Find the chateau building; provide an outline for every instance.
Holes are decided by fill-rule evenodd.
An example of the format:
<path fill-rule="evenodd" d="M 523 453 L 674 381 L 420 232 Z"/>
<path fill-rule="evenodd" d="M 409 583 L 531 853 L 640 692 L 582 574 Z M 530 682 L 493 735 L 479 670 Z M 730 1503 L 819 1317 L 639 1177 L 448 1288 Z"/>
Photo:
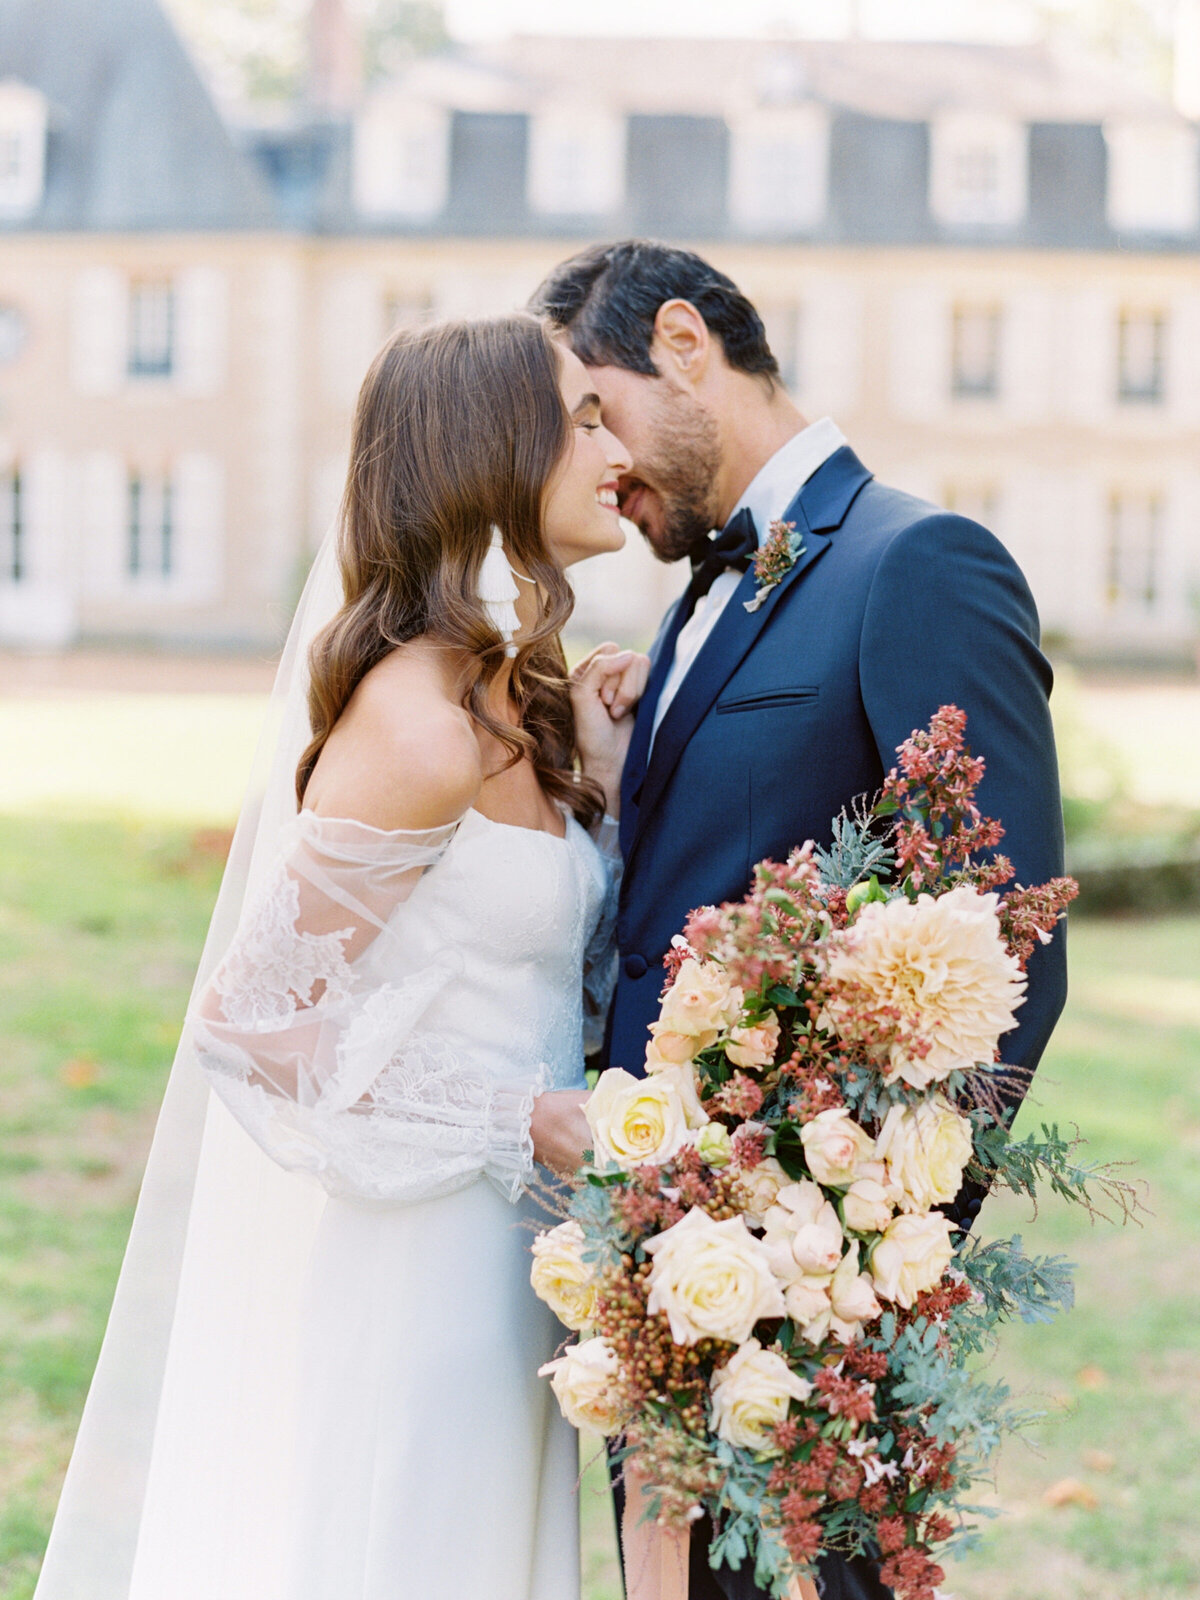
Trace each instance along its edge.
<path fill-rule="evenodd" d="M 316 61 L 314 102 L 285 129 L 228 125 L 155 0 L 0 0 L 0 643 L 51 647 L 83 639 L 262 648 L 278 637 L 308 560 L 337 508 L 353 399 L 373 351 L 390 328 L 408 319 L 519 306 L 552 263 L 588 241 L 636 233 L 683 242 L 705 252 L 760 304 L 789 387 L 808 416 L 833 415 L 878 476 L 979 518 L 1008 543 L 1030 577 L 1047 631 L 1089 655 L 1182 658 L 1200 631 L 1200 129 L 1195 121 L 1091 59 L 1050 48 L 859 41 L 640 41 L 526 38 L 419 59 L 394 81 L 360 92 L 347 16 L 335 0 L 317 0 L 317 37 L 337 70 Z M 580 571 L 578 620 L 585 631 L 645 640 L 680 574 L 653 564 L 635 536 L 626 552 Z"/>

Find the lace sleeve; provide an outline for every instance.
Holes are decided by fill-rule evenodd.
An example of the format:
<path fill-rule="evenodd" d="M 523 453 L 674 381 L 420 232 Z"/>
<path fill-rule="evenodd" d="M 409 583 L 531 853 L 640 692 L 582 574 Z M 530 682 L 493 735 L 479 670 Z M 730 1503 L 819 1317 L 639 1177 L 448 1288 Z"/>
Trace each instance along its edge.
<path fill-rule="evenodd" d="M 605 888 L 596 925 L 585 950 L 583 973 L 584 1055 L 592 1055 L 602 1047 L 608 1012 L 616 986 L 618 955 L 616 939 L 616 926 L 622 867 L 618 838 L 618 822 L 605 815 L 593 835 L 605 869 Z"/>
<path fill-rule="evenodd" d="M 324 819 L 303 811 L 289 830 L 282 855 L 259 896 L 249 903 L 232 945 L 192 1012 L 197 1057 L 223 1102 L 271 1157 L 289 1169 L 311 1173 L 329 1192 L 396 1201 L 415 1201 L 450 1192 L 485 1174 L 514 1200 L 533 1170 L 530 1111 L 540 1082 L 503 1083 L 417 1027 L 432 1001 L 460 972 L 460 957 L 422 928 L 415 939 L 406 902 L 424 872 L 438 860 L 454 832 L 454 825 L 428 833 L 386 833 L 352 821 Z"/>

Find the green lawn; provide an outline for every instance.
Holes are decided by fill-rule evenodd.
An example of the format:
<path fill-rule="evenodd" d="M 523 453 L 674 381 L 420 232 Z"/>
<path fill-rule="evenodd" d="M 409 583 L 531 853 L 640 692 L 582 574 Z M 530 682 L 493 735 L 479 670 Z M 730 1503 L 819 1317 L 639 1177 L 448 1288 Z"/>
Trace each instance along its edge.
<path fill-rule="evenodd" d="M 1019 1228 L 1034 1247 L 1067 1250 L 1080 1264 L 1078 1310 L 1057 1326 L 1013 1329 L 1005 1340 L 997 1368 L 1050 1410 L 1033 1443 L 1009 1450 L 997 1486 L 1006 1515 L 988 1531 L 982 1552 L 955 1566 L 946 1586 L 960 1600 L 1053 1600 L 1087 1594 L 1110 1600 L 1165 1600 L 1200 1593 L 1200 1464 L 1195 1419 L 1200 1407 L 1200 1295 L 1195 1276 L 1200 1173 L 1200 918 L 1150 923 L 1080 923 L 1072 932 L 1073 999 L 1038 1081 L 1039 1113 L 1079 1122 L 1098 1156 L 1131 1160 L 1151 1187 L 1152 1216 L 1142 1230 L 1092 1227 L 1053 1204 L 1032 1224 L 1021 1208 L 993 1202 L 984 1216 L 990 1228 Z M 218 876 L 218 839 L 171 824 L 10 818 L 0 832 L 0 1429 L 0 1598 L 22 1600 L 29 1594 L 100 1337 L 156 1108 Z M 585 1481 L 587 1600 L 617 1600 L 611 1517 L 592 1470 Z M 1046 1502 L 1046 1492 L 1072 1478 L 1080 1485 L 1060 1508 Z"/>

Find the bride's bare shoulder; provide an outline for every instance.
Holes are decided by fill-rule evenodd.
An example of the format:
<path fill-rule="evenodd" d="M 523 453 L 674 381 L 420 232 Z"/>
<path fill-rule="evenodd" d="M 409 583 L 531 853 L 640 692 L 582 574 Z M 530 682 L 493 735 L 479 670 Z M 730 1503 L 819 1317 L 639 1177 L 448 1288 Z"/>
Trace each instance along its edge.
<path fill-rule="evenodd" d="M 481 755 L 470 717 L 456 700 L 444 663 L 434 651 L 406 645 L 374 666 L 358 685 L 322 751 L 305 799 L 321 815 L 351 817 L 382 829 L 429 829 L 456 821 L 476 801 L 483 778 Z"/>

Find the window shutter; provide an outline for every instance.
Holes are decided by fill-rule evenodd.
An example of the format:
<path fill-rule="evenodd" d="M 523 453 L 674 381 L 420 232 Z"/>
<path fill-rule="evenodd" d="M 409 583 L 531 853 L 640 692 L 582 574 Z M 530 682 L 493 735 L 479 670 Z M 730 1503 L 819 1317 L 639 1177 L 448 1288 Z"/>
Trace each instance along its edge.
<path fill-rule="evenodd" d="M 120 594 L 124 587 L 125 565 L 125 535 L 128 510 L 128 476 L 125 462 L 112 452 L 94 451 L 85 456 L 82 469 L 82 528 L 84 543 L 81 562 L 85 583 L 85 594 L 105 598 Z"/>
<path fill-rule="evenodd" d="M 199 604 L 218 598 L 221 592 L 224 566 L 225 525 L 224 506 L 224 473 L 222 464 L 217 457 L 190 451 L 178 458 L 173 476 L 173 485 L 178 536 L 177 567 L 173 582 L 180 599 Z"/>
<path fill-rule="evenodd" d="M 352 405 L 380 341 L 383 315 L 382 300 L 379 287 L 369 275 L 362 273 L 344 273 L 330 279 L 326 285 L 322 308 L 321 349 L 325 391 L 330 399 L 341 405 Z"/>
<path fill-rule="evenodd" d="M 949 398 L 951 309 L 947 296 L 935 286 L 913 285 L 899 290 L 893 298 L 890 376 L 891 406 L 895 415 L 906 420 L 927 421 L 943 416 Z"/>
<path fill-rule="evenodd" d="M 852 414 L 859 402 L 861 369 L 861 306 L 859 293 L 853 286 L 830 278 L 814 279 L 803 292 L 799 332 L 799 388 L 801 409 L 812 415 L 831 414 L 842 419 Z"/>
<path fill-rule="evenodd" d="M 1118 330 L 1118 306 L 1114 296 L 1102 289 L 1080 291 L 1068 302 L 1063 320 L 1066 343 L 1062 367 L 1064 387 L 1063 411 L 1075 421 L 1097 424 L 1111 419 L 1116 405 Z"/>
<path fill-rule="evenodd" d="M 84 269 L 76 276 L 74 287 L 72 366 L 75 388 L 84 395 L 113 395 L 123 386 L 126 373 L 128 330 L 128 285 L 122 274 L 111 267 L 97 266 Z"/>
<path fill-rule="evenodd" d="M 1010 420 L 1016 423 L 1042 422 L 1051 411 L 1055 314 L 1054 297 L 1044 289 L 1027 286 L 1016 289 L 1004 304 L 1001 320 L 1000 378 L 1000 401 Z"/>
<path fill-rule="evenodd" d="M 207 266 L 196 266 L 179 273 L 175 285 L 177 324 L 177 370 L 179 392 L 194 396 L 212 396 L 222 393 L 226 383 L 229 303 L 228 275 L 219 269 Z"/>

